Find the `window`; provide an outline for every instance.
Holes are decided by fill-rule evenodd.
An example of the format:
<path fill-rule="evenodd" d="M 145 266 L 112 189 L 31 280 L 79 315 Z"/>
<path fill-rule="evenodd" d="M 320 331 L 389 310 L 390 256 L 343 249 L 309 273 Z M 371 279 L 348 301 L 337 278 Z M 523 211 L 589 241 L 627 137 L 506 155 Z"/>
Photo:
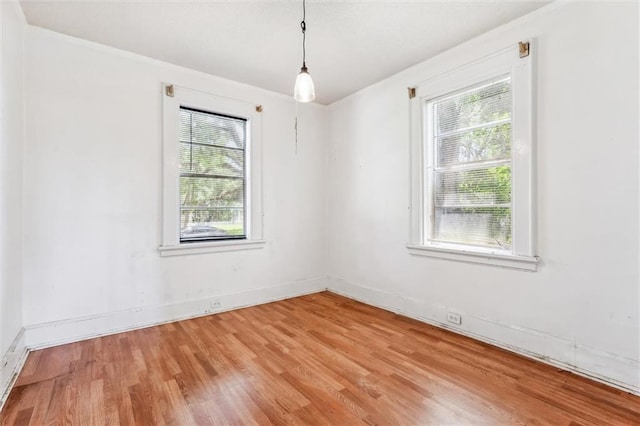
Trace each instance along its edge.
<path fill-rule="evenodd" d="M 428 240 L 497 248 L 510 249 L 512 240 L 511 217 L 511 91 L 510 77 L 500 77 L 493 81 L 482 83 L 457 93 L 427 102 L 427 143 L 433 162 L 426 166 L 427 179 L 432 190 L 432 197 L 427 214 L 432 218 L 427 234 Z"/>
<path fill-rule="evenodd" d="M 411 203 L 412 225 L 409 252 L 415 254 L 535 271 L 537 261 L 534 246 L 533 164 L 531 70 L 531 56 L 520 58 L 516 46 L 433 79 L 417 87 L 412 103 L 412 196 Z"/>
<path fill-rule="evenodd" d="M 162 256 L 171 255 L 259 248 L 263 246 L 262 235 L 261 146 L 261 116 L 254 104 L 220 97 L 202 92 L 165 85 L 163 95 L 163 234 L 160 249 Z"/>
<path fill-rule="evenodd" d="M 246 119 L 232 117 L 180 107 L 179 129 L 180 157 L 180 243 L 189 242 L 228 239 L 245 239 L 245 167 Z"/>

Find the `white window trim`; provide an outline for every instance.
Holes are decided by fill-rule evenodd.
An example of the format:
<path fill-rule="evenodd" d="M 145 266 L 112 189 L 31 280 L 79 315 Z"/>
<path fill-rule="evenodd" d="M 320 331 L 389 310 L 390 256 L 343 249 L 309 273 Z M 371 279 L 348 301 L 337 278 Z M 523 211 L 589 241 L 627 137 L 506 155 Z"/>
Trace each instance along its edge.
<path fill-rule="evenodd" d="M 168 84 L 163 84 L 162 90 L 163 104 L 163 192 L 162 243 L 159 248 L 161 256 L 170 256 L 264 248 L 263 231 L 262 169 L 262 117 L 255 104 L 233 99 L 226 98 L 203 92 L 173 85 L 173 96 L 167 96 L 166 91 Z M 180 106 L 247 119 L 247 143 L 245 149 L 247 162 L 245 186 L 246 198 L 245 210 L 246 220 L 245 239 L 180 243 L 179 157 L 178 147 L 179 117 Z"/>
<path fill-rule="evenodd" d="M 520 58 L 517 42 L 513 46 L 417 85 L 415 97 L 411 99 L 411 152 L 410 167 L 411 182 L 410 199 L 410 238 L 407 248 L 410 254 L 474 263 L 481 263 L 510 268 L 535 271 L 540 260 L 536 255 L 536 230 L 534 125 L 533 121 L 534 101 L 533 78 L 533 42 L 528 57 Z M 423 128 L 427 101 L 494 78 L 501 75 L 510 75 L 512 87 L 512 186 L 513 190 L 512 205 L 512 252 L 464 245 L 429 241 L 426 232 L 429 222 L 430 185 L 424 172 L 429 160 L 427 136 Z"/>

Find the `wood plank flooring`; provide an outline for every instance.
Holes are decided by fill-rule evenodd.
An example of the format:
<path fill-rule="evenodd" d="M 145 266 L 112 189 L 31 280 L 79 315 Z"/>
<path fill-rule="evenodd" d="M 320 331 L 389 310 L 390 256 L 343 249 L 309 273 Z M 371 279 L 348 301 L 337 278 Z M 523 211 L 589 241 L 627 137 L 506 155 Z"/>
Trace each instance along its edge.
<path fill-rule="evenodd" d="M 0 416 L 2 425 L 90 424 L 95 425 L 321 424 L 342 425 L 373 424 L 386 425 L 486 424 L 491 425 L 541 424 L 562 425 L 613 425 L 640 424 L 640 398 L 455 334 L 326 292 L 32 352 Z"/>

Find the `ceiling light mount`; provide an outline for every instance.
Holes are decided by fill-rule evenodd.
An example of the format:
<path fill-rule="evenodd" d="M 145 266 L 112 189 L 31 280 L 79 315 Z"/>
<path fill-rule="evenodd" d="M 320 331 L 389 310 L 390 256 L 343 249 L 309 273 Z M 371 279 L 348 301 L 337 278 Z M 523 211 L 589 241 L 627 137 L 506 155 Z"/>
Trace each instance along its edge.
<path fill-rule="evenodd" d="M 312 78 L 308 72 L 308 69 L 306 65 L 306 0 L 303 0 L 303 18 L 300 25 L 302 31 L 303 39 L 302 48 L 303 46 L 303 61 L 301 69 L 296 79 L 294 90 L 294 99 L 298 102 L 312 102 L 315 98 L 315 90 Z"/>

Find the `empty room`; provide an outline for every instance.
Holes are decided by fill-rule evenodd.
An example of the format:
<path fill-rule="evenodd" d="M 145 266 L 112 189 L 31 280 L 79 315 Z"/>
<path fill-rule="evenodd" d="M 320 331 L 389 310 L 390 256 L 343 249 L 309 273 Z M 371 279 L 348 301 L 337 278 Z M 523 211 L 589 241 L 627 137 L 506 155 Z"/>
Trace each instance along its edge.
<path fill-rule="evenodd" d="M 91 0 L 3 0 L 1 4 L 0 115 L 0 425 L 313 425 L 640 425 L 640 6 L 637 1 L 565 1 Z"/>

